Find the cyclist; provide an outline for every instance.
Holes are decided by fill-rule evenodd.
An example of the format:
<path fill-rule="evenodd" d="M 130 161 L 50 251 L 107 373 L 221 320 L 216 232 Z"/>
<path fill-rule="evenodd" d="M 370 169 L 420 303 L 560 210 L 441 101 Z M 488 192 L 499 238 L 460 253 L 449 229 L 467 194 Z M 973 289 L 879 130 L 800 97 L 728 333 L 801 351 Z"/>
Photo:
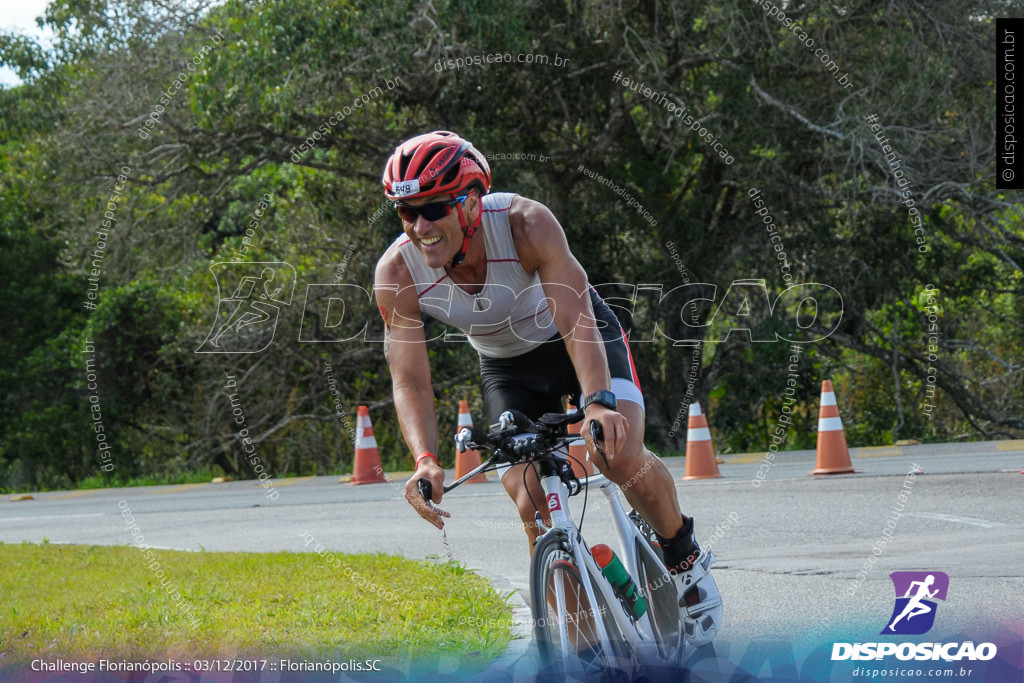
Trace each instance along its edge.
<path fill-rule="evenodd" d="M 534 420 L 545 412 L 561 412 L 563 395 L 573 395 L 586 414 L 581 430 L 593 454 L 589 422 L 601 423 L 608 465 L 599 457 L 593 459 L 600 472 L 618 484 L 633 480 L 623 494 L 657 533 L 678 588 L 685 633 L 694 646 L 712 641 L 721 623 L 721 598 L 710 572 L 711 556 L 701 552 L 694 537 L 693 519 L 680 514 L 673 478 L 660 458 L 644 447 L 644 404 L 625 335 L 615 315 L 588 283 L 586 273 L 572 254 L 561 226 L 547 206 L 511 193 L 491 193 L 491 174 L 486 159 L 473 145 L 452 132 L 440 131 L 413 137 L 397 147 L 386 164 L 382 180 L 387 198 L 395 203 L 405 229 L 380 258 L 375 273 L 376 299 L 385 324 L 385 354 L 391 370 L 396 411 L 407 444 L 415 458 L 415 473 L 406 485 L 406 496 L 420 515 L 441 529 L 447 513 L 422 501 L 415 483 L 422 477 L 432 482 L 434 504 L 441 503 L 444 474 L 436 457 L 439 439 L 422 313 L 460 329 L 479 353 L 483 396 L 488 419 L 493 424 L 504 409 L 515 408 Z M 531 543 L 540 534 L 534 523 L 534 501 L 544 499 L 535 471 L 520 465 L 503 470 L 500 480 L 518 508 Z"/>

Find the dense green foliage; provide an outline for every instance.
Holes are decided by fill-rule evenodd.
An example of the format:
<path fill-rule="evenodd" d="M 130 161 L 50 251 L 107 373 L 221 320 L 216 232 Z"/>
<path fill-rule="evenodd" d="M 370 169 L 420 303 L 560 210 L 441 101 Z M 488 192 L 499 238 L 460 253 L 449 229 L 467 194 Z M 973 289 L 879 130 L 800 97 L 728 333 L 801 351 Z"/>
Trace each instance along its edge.
<path fill-rule="evenodd" d="M 109 483 L 193 471 L 312 474 L 350 469 L 355 407 L 368 404 L 386 467 L 410 465 L 390 400 L 390 380 L 378 340 L 381 326 L 368 297 L 374 263 L 401 228 L 379 191 L 382 164 L 397 142 L 423 130 L 455 129 L 492 157 L 495 185 L 546 202 L 563 224 L 578 258 L 629 327 L 648 406 L 648 441 L 655 450 L 683 450 L 691 363 L 696 361 L 692 393 L 708 411 L 720 450 L 764 450 L 784 404 L 788 378 L 798 401 L 786 445 L 803 448 L 814 442 L 820 381 L 833 379 L 851 445 L 996 437 L 1024 434 L 1022 323 L 1024 236 L 1016 194 L 994 187 L 994 1 L 789 3 L 793 30 L 753 2 L 405 2 L 307 0 L 170 5 L 139 0 L 56 0 L 45 15 L 59 38 L 50 52 L 14 35 L 0 35 L 0 58 L 19 69 L 26 85 L 0 92 L 0 250 L 5 272 L 0 343 L 0 489 L 67 486 L 98 475 Z M 430 353 L 443 435 L 453 433 L 458 398 L 469 397 L 475 415 L 482 415 L 472 350 L 465 344 L 435 342 Z M 263 266 L 213 266 L 232 261 L 274 264 L 276 294 L 251 313 L 278 319 L 236 328 L 222 349 L 207 338 L 228 321 L 240 275 L 260 279 Z M 773 305 L 789 283 L 819 283 L 816 303 Z M 665 293 L 688 282 L 704 297 L 690 304 L 635 285 L 660 285 Z M 527 62 L 448 65 L 498 53 L 537 55 Z M 790 345 L 775 336 L 805 340 L 795 378 L 789 378 Z M 919 227 L 893 174 L 893 156 L 910 185 Z M 773 241 L 752 198 L 757 190 L 782 239 Z M 768 291 L 731 283 L 764 279 Z M 710 133 L 691 131 L 682 109 Z M 106 212 L 114 216 L 108 232 L 98 235 Z"/>

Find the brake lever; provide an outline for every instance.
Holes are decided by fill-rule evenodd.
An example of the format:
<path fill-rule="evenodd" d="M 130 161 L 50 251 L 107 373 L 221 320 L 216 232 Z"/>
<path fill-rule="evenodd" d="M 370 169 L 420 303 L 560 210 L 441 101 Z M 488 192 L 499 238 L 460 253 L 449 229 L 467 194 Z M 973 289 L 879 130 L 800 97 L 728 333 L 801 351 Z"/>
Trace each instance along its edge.
<path fill-rule="evenodd" d="M 601 456 L 605 463 L 607 468 L 610 470 L 610 464 L 603 449 L 599 443 L 604 441 L 603 429 L 600 423 L 596 420 L 591 420 L 590 425 L 590 429 L 591 435 L 595 449 Z"/>
<path fill-rule="evenodd" d="M 421 495 L 426 502 L 430 504 L 432 500 L 432 485 L 430 481 L 425 478 L 420 478 L 417 483 L 418 489 Z"/>
<path fill-rule="evenodd" d="M 420 478 L 417 482 L 417 486 L 420 493 L 429 507 L 437 512 L 441 512 L 442 516 L 449 516 L 433 506 L 432 499 L 432 485 L 430 481 L 424 478 Z M 446 557 L 450 562 L 453 558 L 450 545 L 447 538 L 446 531 L 442 521 L 442 526 L 441 530 L 442 536 L 442 543 Z"/>

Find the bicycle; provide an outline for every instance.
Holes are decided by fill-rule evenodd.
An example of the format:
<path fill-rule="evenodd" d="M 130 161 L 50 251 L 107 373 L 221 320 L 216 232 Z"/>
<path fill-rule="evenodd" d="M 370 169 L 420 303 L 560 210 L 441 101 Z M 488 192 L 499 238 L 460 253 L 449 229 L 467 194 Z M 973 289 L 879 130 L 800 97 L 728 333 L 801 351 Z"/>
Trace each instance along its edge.
<path fill-rule="evenodd" d="M 481 472 L 493 471 L 503 464 L 535 463 L 552 525 L 545 526 L 538 507 L 535 520 L 543 534 L 535 541 L 530 572 L 530 601 L 535 638 L 544 670 L 566 674 L 628 668 L 656 658 L 671 665 L 681 665 L 685 648 L 676 587 L 664 564 L 653 529 L 634 511 L 626 514 L 615 486 L 601 473 L 578 479 L 569 463 L 567 446 L 580 436 L 567 433 L 567 425 L 583 420 L 582 410 L 567 414 L 551 413 L 543 415 L 536 424 L 517 411 L 505 411 L 487 433 L 464 427 L 455 438 L 460 453 L 469 448 L 492 453 L 486 461 L 443 489 L 445 494 Z M 646 608 L 638 607 L 639 599 L 631 598 L 626 588 L 617 587 L 605 576 L 568 509 L 568 497 L 584 493 L 581 525 L 586 513 L 587 493 L 595 485 L 608 497 L 620 545 L 619 557 Z M 430 504 L 432 489 L 429 480 L 418 480 L 420 494 Z M 599 423 L 591 422 L 595 444 L 602 440 Z M 599 444 L 597 450 L 608 462 Z"/>

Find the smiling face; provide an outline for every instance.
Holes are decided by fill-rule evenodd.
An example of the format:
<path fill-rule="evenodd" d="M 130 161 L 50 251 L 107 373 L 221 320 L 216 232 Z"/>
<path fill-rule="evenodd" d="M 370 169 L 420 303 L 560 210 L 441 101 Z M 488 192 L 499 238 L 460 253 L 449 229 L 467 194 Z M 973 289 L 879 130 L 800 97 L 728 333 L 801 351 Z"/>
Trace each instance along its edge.
<path fill-rule="evenodd" d="M 434 268 L 441 268 L 449 264 L 462 248 L 464 237 L 456 207 L 452 207 L 450 213 L 436 221 L 429 221 L 419 214 L 412 223 L 402 218 L 404 231 L 411 241 L 416 245 L 428 266 Z M 415 207 L 436 202 L 447 202 L 455 198 L 452 194 L 445 194 L 411 199 L 401 202 L 409 206 Z M 472 224 L 478 207 L 476 193 L 472 191 L 463 204 L 463 214 L 468 224 Z"/>

